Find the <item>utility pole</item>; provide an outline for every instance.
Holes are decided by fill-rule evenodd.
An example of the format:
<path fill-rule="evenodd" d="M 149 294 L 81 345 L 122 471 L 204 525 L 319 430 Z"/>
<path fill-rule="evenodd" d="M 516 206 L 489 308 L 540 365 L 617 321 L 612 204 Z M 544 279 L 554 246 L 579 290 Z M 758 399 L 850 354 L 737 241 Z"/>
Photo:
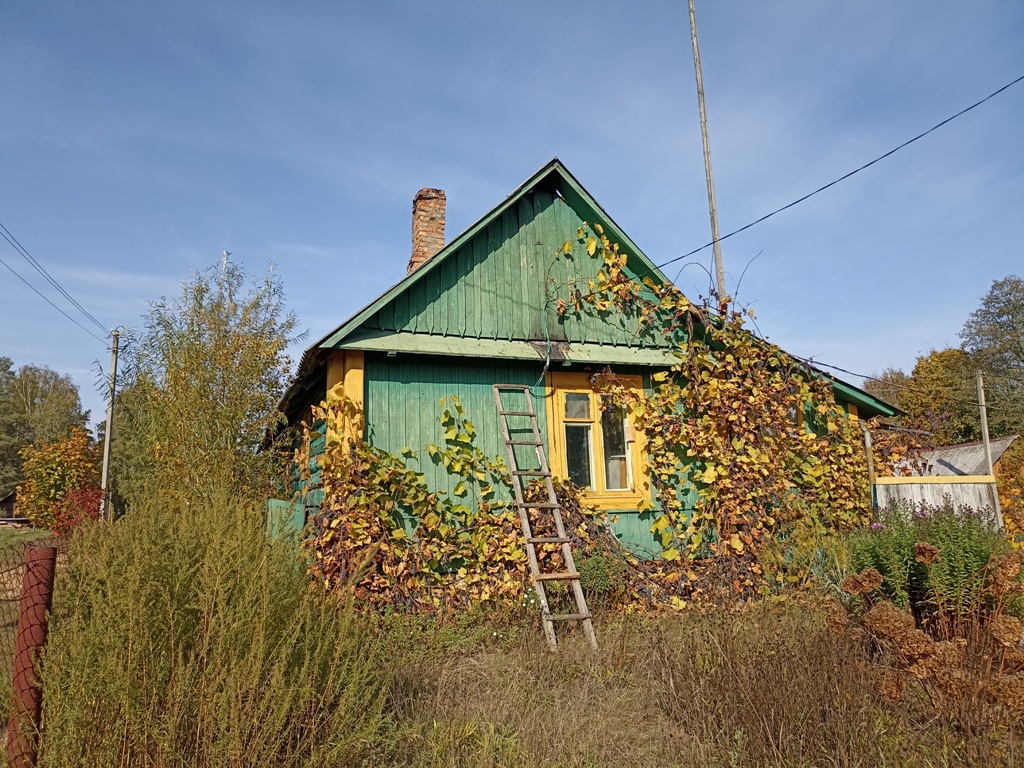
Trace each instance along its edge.
<path fill-rule="evenodd" d="M 112 432 L 113 426 L 113 415 L 119 344 L 119 330 L 115 329 L 112 333 L 112 354 L 105 428 L 101 480 L 102 499 L 100 505 L 100 516 L 102 520 L 110 521 L 112 516 L 108 499 L 108 482 Z"/>
<path fill-rule="evenodd" d="M 689 14 L 699 108 L 710 215 L 718 297 L 721 311 L 724 311 L 728 296 L 726 290 L 720 243 L 708 131 L 702 75 L 700 60 L 694 4 L 694 0 L 689 0 Z"/>
<path fill-rule="evenodd" d="M 983 375 L 980 370 L 976 370 L 976 379 L 982 436 L 988 474 L 994 477 L 994 467 L 991 450 L 987 418 L 987 414 L 983 381 Z M 1003 529 L 1003 520 L 997 490 L 993 482 L 993 492 L 996 520 L 999 529 Z"/>

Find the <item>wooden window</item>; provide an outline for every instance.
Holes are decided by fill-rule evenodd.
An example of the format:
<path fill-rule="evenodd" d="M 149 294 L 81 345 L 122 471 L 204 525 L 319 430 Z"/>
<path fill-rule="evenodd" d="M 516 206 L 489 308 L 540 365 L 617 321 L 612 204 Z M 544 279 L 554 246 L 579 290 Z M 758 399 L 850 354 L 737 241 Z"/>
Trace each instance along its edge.
<path fill-rule="evenodd" d="M 548 375 L 547 414 L 550 450 L 550 466 L 555 476 L 568 479 L 588 490 L 588 501 L 600 509 L 625 510 L 636 507 L 643 498 L 649 498 L 649 487 L 641 462 L 642 434 L 634 428 L 625 412 L 614 405 L 610 396 L 593 392 L 588 374 L 554 373 Z M 642 389 L 641 377 L 624 377 L 631 386 Z"/>

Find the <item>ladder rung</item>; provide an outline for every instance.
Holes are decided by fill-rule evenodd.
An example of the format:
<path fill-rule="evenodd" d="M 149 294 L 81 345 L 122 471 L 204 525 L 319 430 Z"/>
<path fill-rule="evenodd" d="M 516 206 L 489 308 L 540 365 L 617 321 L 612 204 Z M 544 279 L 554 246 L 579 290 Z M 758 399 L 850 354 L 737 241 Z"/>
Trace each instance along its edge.
<path fill-rule="evenodd" d="M 516 476 L 531 476 L 550 477 L 552 473 L 543 471 L 544 470 L 518 470 L 511 473 Z"/>
<path fill-rule="evenodd" d="M 559 621 L 582 620 L 591 619 L 593 614 L 587 613 L 577 613 L 575 614 L 549 615 L 545 618 L 550 621 Z"/>
<path fill-rule="evenodd" d="M 539 574 L 535 577 L 537 581 L 557 581 L 578 580 L 581 578 L 579 573 L 573 573 L 566 572 L 562 573 L 553 573 Z"/>
<path fill-rule="evenodd" d="M 546 543 L 570 543 L 571 539 L 564 537 L 533 537 L 526 540 L 531 544 Z"/>
<path fill-rule="evenodd" d="M 508 441 L 508 445 L 523 445 L 540 446 L 544 443 L 537 441 L 521 441 L 512 440 Z"/>
<path fill-rule="evenodd" d="M 503 416 L 528 416 L 532 417 L 535 416 L 535 413 L 531 411 L 507 411 L 503 410 L 498 413 Z"/>
<path fill-rule="evenodd" d="M 523 502 L 520 506 L 531 509 L 557 509 L 561 508 L 561 505 L 557 503 L 539 502 Z"/>

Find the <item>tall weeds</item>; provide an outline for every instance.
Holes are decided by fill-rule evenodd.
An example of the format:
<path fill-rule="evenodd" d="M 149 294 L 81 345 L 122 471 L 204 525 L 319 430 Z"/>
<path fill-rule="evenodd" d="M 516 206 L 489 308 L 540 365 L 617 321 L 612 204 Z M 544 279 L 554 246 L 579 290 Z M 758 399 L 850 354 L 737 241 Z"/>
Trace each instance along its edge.
<path fill-rule="evenodd" d="M 434 653 L 395 651 L 389 704 L 399 735 L 384 764 L 417 768 L 532 766 L 551 768 L 706 766 L 738 768 L 834 766 L 843 768 L 983 766 L 1013 765 L 1018 758 L 1013 742 L 994 732 L 963 734 L 907 703 L 891 704 L 876 692 L 867 649 L 858 639 L 829 632 L 821 612 L 801 606 L 763 605 L 742 610 L 657 617 L 621 616 L 599 627 L 601 650 L 592 653 L 582 638 L 570 636 L 555 655 L 544 651 L 529 634 L 508 644 L 470 649 L 461 646 Z"/>
<path fill-rule="evenodd" d="M 311 766 L 352 765 L 363 758 L 381 733 L 384 688 L 375 664 L 375 648 L 349 611 L 312 591 L 294 543 L 266 541 L 259 528 L 259 515 L 238 502 L 222 499 L 187 514 L 158 505 L 137 506 L 115 526 L 89 526 L 73 542 L 66 569 L 58 575 L 50 642 L 43 664 L 44 728 L 40 766 Z"/>

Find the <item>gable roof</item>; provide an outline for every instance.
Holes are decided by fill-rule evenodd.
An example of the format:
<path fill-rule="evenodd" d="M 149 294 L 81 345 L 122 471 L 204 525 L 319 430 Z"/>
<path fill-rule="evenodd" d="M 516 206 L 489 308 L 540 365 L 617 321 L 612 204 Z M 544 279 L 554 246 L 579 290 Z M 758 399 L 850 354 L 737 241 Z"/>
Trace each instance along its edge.
<path fill-rule="evenodd" d="M 578 228 L 600 224 L 608 238 L 630 256 L 626 269 L 637 280 L 649 277 L 660 284 L 670 282 L 558 159 L 554 158 L 523 182 L 503 200 L 419 267 L 305 350 L 286 402 L 333 349 L 340 349 L 561 362 L 669 367 L 679 361 L 670 343 L 655 331 L 638 338 L 635 324 L 616 312 L 575 318 L 556 314 L 547 295 L 547 283 L 593 277 L 592 267 L 584 257 L 578 270 L 572 258 L 553 259 L 563 242 L 574 237 Z M 869 415 L 895 413 L 890 406 L 864 392 L 829 376 L 840 399 L 855 403 Z"/>
<path fill-rule="evenodd" d="M 627 268 L 638 280 L 648 276 L 657 282 L 669 281 L 557 158 L 553 159 L 523 182 L 513 192 L 423 264 L 311 346 L 305 351 L 299 366 L 299 377 L 310 371 L 329 349 L 357 349 L 408 353 L 497 357 L 530 360 L 569 360 L 577 362 L 664 365 L 674 362 L 666 342 L 660 338 L 636 339 L 634 329 L 626 329 L 622 322 L 616 333 L 605 317 L 580 320 L 558 318 L 543 297 L 547 275 L 540 271 L 540 260 L 552 261 L 559 246 L 583 225 L 601 224 L 609 238 L 631 256 Z M 474 279 L 473 272 L 481 268 L 506 281 L 505 294 L 486 298 L 461 296 L 471 306 L 459 307 L 459 286 Z M 435 318 L 439 294 L 444 294 L 445 313 L 464 313 L 458 324 Z M 546 219 L 544 232 L 529 229 L 542 217 Z M 480 327 L 491 320 L 503 326 L 518 321 L 517 327 Z M 518 253 L 497 253 L 518 246 Z M 487 263 L 504 260 L 504 267 Z M 493 306 L 503 301 L 513 306 Z M 513 316 L 522 304 L 518 319 Z"/>
<path fill-rule="evenodd" d="M 604 227 L 613 242 L 617 242 L 631 255 L 630 266 L 640 277 L 649 276 L 659 282 L 668 282 L 664 275 L 621 229 L 558 159 L 554 158 L 525 181 L 499 204 L 493 208 L 426 262 L 318 342 L 315 346 L 336 347 L 377 312 L 418 283 L 424 282 L 450 258 L 493 224 L 537 187 L 548 186 L 573 209 L 580 219 L 591 224 L 598 223 Z M 560 243 L 548 243 L 551 256 Z M 566 232 L 562 239 L 570 237 L 575 228 Z"/>

